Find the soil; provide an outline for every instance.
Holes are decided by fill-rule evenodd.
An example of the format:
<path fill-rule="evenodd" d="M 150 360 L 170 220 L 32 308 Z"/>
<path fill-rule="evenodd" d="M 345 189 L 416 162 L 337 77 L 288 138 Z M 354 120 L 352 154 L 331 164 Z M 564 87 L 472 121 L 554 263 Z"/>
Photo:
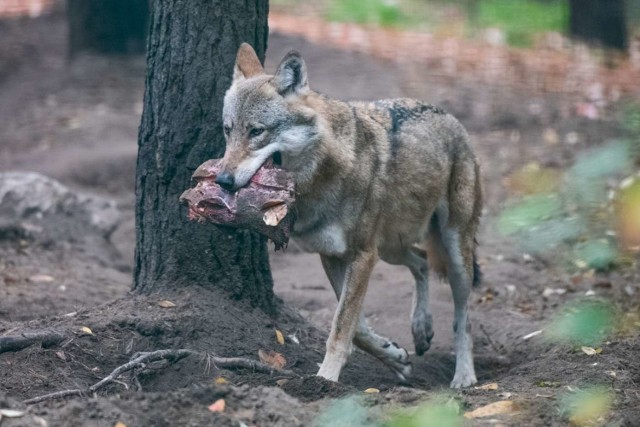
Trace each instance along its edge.
<path fill-rule="evenodd" d="M 91 396 L 53 400 L 29 406 L 25 417 L 1 419 L 3 426 L 114 426 L 117 421 L 128 425 L 307 426 L 336 398 L 376 387 L 381 394 L 367 396 L 369 406 L 411 406 L 447 388 L 455 367 L 452 351 L 452 305 L 449 287 L 432 279 L 431 308 L 435 323 L 435 338 L 426 357 L 411 356 L 415 374 L 410 387 L 402 386 L 379 362 L 356 349 L 337 384 L 313 376 L 322 357 L 336 301 L 316 255 L 302 253 L 292 243 L 287 251 L 272 254 L 271 261 L 276 293 L 284 301 L 276 319 L 237 301 L 228 301 L 205 288 L 190 286 L 168 295 L 130 295 L 134 237 L 133 194 L 137 131 L 142 103 L 145 58 L 80 56 L 69 63 L 66 58 L 66 32 L 64 15 L 59 12 L 3 26 L 15 49 L 0 52 L 0 171 L 34 171 L 61 182 L 69 198 L 54 199 L 52 209 L 39 208 L 17 219 L 10 198 L 0 202 L 0 336 L 44 329 L 54 326 L 70 338 L 49 347 L 35 345 L 19 351 L 0 354 L 0 409 L 28 408 L 20 401 L 64 389 L 83 388 L 97 382 L 137 352 L 168 348 L 189 348 L 222 356 L 256 358 L 259 349 L 279 351 L 299 378 L 239 370 L 222 370 L 193 355 L 174 364 L 153 364 L 137 374 L 139 384 L 128 374 Z M 570 347 L 551 344 L 539 337 L 523 341 L 522 337 L 543 327 L 560 308 L 592 291 L 616 301 L 621 310 L 633 309 L 640 291 L 637 271 L 628 268 L 576 279 L 544 257 L 529 257 L 491 228 L 492 220 L 509 194 L 503 178 L 530 161 L 561 169 L 587 148 L 619 135 L 612 108 L 603 120 L 590 120 L 572 115 L 574 99 L 500 86 L 479 86 L 470 79 L 441 79 L 424 71 L 419 79 L 399 64 L 314 44 L 299 37 L 271 33 L 266 68 L 273 70 L 284 53 L 294 47 L 306 57 L 311 87 L 340 99 L 373 99 L 403 96 L 420 97 L 444 106 L 466 124 L 483 168 L 485 207 L 479 253 L 485 281 L 470 303 L 479 383 L 498 382 L 498 391 L 471 389 L 455 392 L 466 410 L 501 399 L 497 394 L 507 392 L 525 408 L 518 416 L 497 417 L 502 425 L 566 425 L 555 399 L 569 388 L 595 383 L 610 384 L 616 395 L 606 423 L 633 426 L 640 417 L 640 343 L 637 336 L 611 336 L 596 360 Z M 373 273 L 365 305 L 367 321 L 379 333 L 412 350 L 409 318 L 413 283 L 408 270 L 380 263 Z M 106 226 L 85 213 L 108 202 L 118 213 Z M 206 407 L 222 397 L 226 402 L 225 412 L 211 412 Z M 543 134 L 553 128 L 559 136 L 558 144 L 546 143 Z M 568 289 L 564 295 L 541 296 L 546 287 Z M 575 145 L 563 142 L 570 131 L 579 134 Z M 285 345 L 276 343 L 275 328 L 284 333 Z M 176 305 L 167 309 L 157 304 L 165 299 Z M 551 380 L 558 388 L 542 387 Z"/>

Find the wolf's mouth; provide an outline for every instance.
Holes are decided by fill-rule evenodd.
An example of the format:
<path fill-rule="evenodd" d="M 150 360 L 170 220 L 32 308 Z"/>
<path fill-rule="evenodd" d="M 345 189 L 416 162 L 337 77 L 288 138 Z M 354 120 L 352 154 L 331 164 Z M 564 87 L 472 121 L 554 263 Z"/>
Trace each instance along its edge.
<path fill-rule="evenodd" d="M 274 164 L 280 166 L 282 165 L 282 157 L 280 152 L 278 151 L 276 151 L 273 155 L 272 157 L 273 161 Z"/>

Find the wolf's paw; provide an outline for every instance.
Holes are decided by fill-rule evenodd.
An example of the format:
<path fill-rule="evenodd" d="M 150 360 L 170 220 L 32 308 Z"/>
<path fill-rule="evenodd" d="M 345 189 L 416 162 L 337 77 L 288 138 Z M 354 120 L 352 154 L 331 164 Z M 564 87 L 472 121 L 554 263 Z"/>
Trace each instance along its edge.
<path fill-rule="evenodd" d="M 432 316 L 428 314 L 424 314 L 422 315 L 416 315 L 412 321 L 412 332 L 416 353 L 417 355 L 421 356 L 428 350 L 429 350 L 434 333 L 432 326 Z"/>
<path fill-rule="evenodd" d="M 457 371 L 449 387 L 456 389 L 464 388 L 468 387 L 477 383 L 476 375 L 472 372 L 457 373 Z"/>
<path fill-rule="evenodd" d="M 386 356 L 383 361 L 392 369 L 401 382 L 407 383 L 412 373 L 412 365 L 409 360 L 409 356 L 407 351 L 394 342 L 388 342 L 383 346 L 386 352 Z"/>

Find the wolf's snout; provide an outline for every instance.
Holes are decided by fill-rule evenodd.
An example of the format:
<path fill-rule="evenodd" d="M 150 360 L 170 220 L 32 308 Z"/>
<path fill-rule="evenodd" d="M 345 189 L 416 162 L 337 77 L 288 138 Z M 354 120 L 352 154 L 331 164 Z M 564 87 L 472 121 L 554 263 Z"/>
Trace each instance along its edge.
<path fill-rule="evenodd" d="M 221 186 L 223 188 L 230 191 L 234 189 L 235 180 L 234 176 L 230 173 L 225 171 L 218 174 L 215 180 L 215 182 Z"/>

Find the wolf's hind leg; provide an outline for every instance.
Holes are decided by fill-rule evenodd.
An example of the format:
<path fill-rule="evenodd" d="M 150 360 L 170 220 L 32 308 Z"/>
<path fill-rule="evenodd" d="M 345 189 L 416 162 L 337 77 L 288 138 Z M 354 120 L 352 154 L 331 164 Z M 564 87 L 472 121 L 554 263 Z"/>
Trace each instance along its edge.
<path fill-rule="evenodd" d="M 451 383 L 452 388 L 469 387 L 477 382 L 474 368 L 473 355 L 473 344 L 470 332 L 470 323 L 468 317 L 468 301 L 471 290 L 473 277 L 473 236 L 461 234 L 457 229 L 449 227 L 442 227 L 441 232 L 442 243 L 446 249 L 448 256 L 448 277 L 454 301 L 454 320 L 453 325 L 455 341 L 456 365 L 454 377 Z"/>
<path fill-rule="evenodd" d="M 407 252 L 404 264 L 409 268 L 415 280 L 415 290 L 413 298 L 412 313 L 411 317 L 412 319 L 411 327 L 416 353 L 421 356 L 430 348 L 432 338 L 434 337 L 432 318 L 428 306 L 429 302 L 428 265 L 426 258 L 426 252 L 417 248 L 413 248 Z"/>

